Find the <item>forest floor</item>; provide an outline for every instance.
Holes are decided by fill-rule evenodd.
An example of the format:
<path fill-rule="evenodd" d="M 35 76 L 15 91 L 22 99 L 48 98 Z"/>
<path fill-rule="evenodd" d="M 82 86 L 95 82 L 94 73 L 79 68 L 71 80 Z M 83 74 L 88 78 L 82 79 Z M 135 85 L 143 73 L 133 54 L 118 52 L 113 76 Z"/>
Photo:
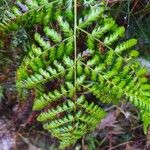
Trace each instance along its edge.
<path fill-rule="evenodd" d="M 22 49 L 24 43 L 27 39 L 27 35 L 21 36 L 25 31 L 22 29 L 16 34 L 16 38 L 14 38 L 11 42 L 13 46 L 11 48 L 6 46 L 6 49 L 0 49 L 0 117 L 0 150 L 57 150 L 58 145 L 58 141 L 48 133 L 42 129 L 42 127 L 36 120 L 36 114 L 30 110 L 32 110 L 32 93 L 26 102 L 19 102 L 19 99 L 17 95 L 17 91 L 15 86 L 16 70 L 24 53 Z M 80 150 L 78 149 L 87 150 L 150 150 L 150 131 L 147 136 L 143 134 L 143 127 L 142 123 L 140 119 L 139 111 L 130 103 L 123 100 L 120 104 L 116 106 L 115 105 L 107 108 L 108 114 L 97 127 L 95 131 L 87 135 L 78 141 L 78 143 L 73 147 L 69 150 Z M 107 2 L 110 7 L 111 13 L 120 25 L 126 26 L 127 32 L 126 37 L 128 38 L 132 36 L 138 39 L 139 43 L 138 48 L 140 52 L 140 56 L 139 60 L 143 63 L 142 64 L 150 68 L 150 25 L 149 27 L 150 19 L 150 0 L 107 0 Z M 4 10 L 9 7 L 13 1 L 0 0 L 0 13 Z M 9 37 L 5 43 L 10 42 Z M 17 49 L 14 47 L 18 47 Z"/>

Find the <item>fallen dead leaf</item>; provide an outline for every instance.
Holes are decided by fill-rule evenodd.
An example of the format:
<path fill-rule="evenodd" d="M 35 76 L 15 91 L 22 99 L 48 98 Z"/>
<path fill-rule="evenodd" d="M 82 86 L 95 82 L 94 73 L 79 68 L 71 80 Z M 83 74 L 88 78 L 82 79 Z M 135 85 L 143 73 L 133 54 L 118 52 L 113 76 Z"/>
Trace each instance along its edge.
<path fill-rule="evenodd" d="M 113 127 L 115 123 L 117 123 L 117 120 L 116 122 L 117 117 L 116 118 L 115 112 L 111 112 L 103 119 L 102 120 L 98 128 L 100 130 L 101 130 L 107 127 Z"/>

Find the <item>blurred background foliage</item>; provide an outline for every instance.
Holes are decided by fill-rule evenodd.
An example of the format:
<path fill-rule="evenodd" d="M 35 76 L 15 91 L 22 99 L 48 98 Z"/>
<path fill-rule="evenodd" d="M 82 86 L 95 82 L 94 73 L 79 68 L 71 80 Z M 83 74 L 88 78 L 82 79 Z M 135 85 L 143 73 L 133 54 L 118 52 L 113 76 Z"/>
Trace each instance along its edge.
<path fill-rule="evenodd" d="M 121 25 L 125 26 L 126 28 L 126 36 L 127 38 L 134 37 L 138 39 L 138 48 L 140 52 L 140 55 L 150 60 L 150 1 L 148 0 L 107 0 L 107 2 L 110 7 L 111 13 L 114 18 L 116 18 L 117 22 Z"/>

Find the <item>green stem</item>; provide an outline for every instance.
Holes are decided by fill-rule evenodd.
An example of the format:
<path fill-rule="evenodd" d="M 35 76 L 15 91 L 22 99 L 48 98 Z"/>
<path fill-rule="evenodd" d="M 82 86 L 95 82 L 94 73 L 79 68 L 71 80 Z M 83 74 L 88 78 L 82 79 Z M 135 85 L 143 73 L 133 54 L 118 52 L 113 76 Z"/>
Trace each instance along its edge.
<path fill-rule="evenodd" d="M 74 0 L 74 62 L 75 66 L 74 75 L 74 81 L 75 89 L 76 89 L 76 85 L 77 75 L 76 69 L 77 63 L 77 0 Z M 76 90 L 75 91 L 75 100 L 76 98 Z"/>
<path fill-rule="evenodd" d="M 74 0 L 74 66 L 75 64 L 74 73 L 74 88 L 75 86 L 74 96 L 73 101 L 74 99 L 74 113 L 75 115 L 76 113 L 76 106 L 77 108 L 76 104 L 77 106 L 76 102 L 77 96 L 76 98 L 77 85 L 76 87 L 77 77 L 77 70 L 76 72 L 77 64 L 77 38 L 76 40 L 77 36 L 77 0 Z M 75 117 L 77 116 L 74 115 L 74 119 L 73 124 L 75 130 L 75 124 L 76 118 Z"/>

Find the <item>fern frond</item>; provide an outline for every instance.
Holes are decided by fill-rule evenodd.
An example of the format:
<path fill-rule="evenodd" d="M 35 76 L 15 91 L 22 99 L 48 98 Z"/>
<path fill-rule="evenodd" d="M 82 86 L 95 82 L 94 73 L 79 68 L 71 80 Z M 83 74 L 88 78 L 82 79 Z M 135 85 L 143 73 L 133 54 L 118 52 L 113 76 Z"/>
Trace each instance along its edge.
<path fill-rule="evenodd" d="M 62 106 L 58 106 L 58 107 L 54 109 L 50 109 L 46 112 L 42 112 L 38 117 L 37 120 L 41 122 L 43 122 L 44 120 L 44 122 L 51 119 L 55 118 L 59 113 L 62 113 L 66 111 L 69 112 L 67 111 L 72 111 L 74 107 L 74 103 L 70 100 L 67 100 Z"/>
<path fill-rule="evenodd" d="M 145 125 L 144 132 L 149 124 L 149 120 L 147 116 L 150 112 L 150 88 L 149 81 L 144 77 L 148 70 L 141 66 L 139 62 L 134 59 L 138 56 L 138 52 L 134 48 L 137 42 L 137 39 L 130 39 L 123 42 L 120 42 L 124 36 L 125 28 L 117 25 L 113 18 L 109 15 L 103 2 L 93 0 L 87 1 L 88 0 L 74 1 L 70 0 L 62 1 L 56 1 L 56 6 L 53 2 L 38 0 L 31 1 L 28 5 L 29 10 L 34 7 L 36 8 L 40 6 L 47 5 L 46 12 L 51 11 L 51 13 L 44 15 L 48 21 L 42 27 L 43 31 L 35 31 L 34 40 L 30 50 L 17 71 L 17 85 L 18 89 L 33 89 L 35 92 L 35 99 L 33 107 L 33 110 L 39 110 L 40 114 L 37 119 L 41 122 L 43 122 L 43 127 L 60 140 L 60 147 L 63 148 L 67 147 L 73 144 L 86 133 L 93 130 L 96 126 L 107 113 L 98 105 L 98 101 L 108 104 L 116 104 L 123 98 L 125 98 L 141 109 L 144 113 L 142 114 Z M 59 11 L 53 12 L 48 7 L 49 3 L 53 8 L 59 7 Z M 40 13 L 38 14 L 42 16 L 44 14 Z M 38 22 L 42 22 L 39 18 Z"/>
<path fill-rule="evenodd" d="M 18 82 L 18 86 L 22 88 L 32 88 L 37 85 L 41 83 L 43 84 L 47 81 L 49 80 L 50 81 L 58 77 L 58 76 L 62 76 L 67 72 L 68 74 L 73 71 L 72 70 L 74 66 L 73 61 L 68 57 L 64 57 L 64 62 L 65 66 L 62 66 L 64 65 L 58 63 L 55 61 L 53 62 L 55 63 L 53 63 L 55 67 L 53 68 L 49 66 L 44 70 L 45 69 L 39 68 L 38 72 L 34 73 L 34 74 L 29 76 L 28 78 L 21 80 Z M 55 66 L 56 62 L 58 65 Z M 69 70 L 68 66 L 69 67 L 71 68 Z M 67 68 L 65 68 L 66 66 Z"/>
<path fill-rule="evenodd" d="M 53 1 L 43 0 L 45 1 L 33 0 L 26 0 L 25 3 L 17 2 L 17 6 L 14 6 L 11 11 L 12 12 L 7 11 L 7 9 L 4 13 L 4 16 L 2 21 L 0 24 L 0 32 L 4 34 L 4 35 L 10 32 L 10 31 L 17 30 L 22 27 L 29 27 L 32 25 L 37 24 L 35 23 L 46 25 L 48 24 L 51 19 L 52 21 L 53 15 L 53 14 L 52 10 L 57 8 L 58 6 L 62 5 L 62 1 L 61 0 L 57 1 L 58 0 Z M 22 11 L 20 9 L 21 7 Z M 31 23 L 28 23 L 29 22 Z"/>
<path fill-rule="evenodd" d="M 47 130 L 48 130 L 52 129 L 57 128 L 66 124 L 70 124 L 69 123 L 74 121 L 74 117 L 73 116 L 69 114 L 70 115 L 65 116 L 64 118 L 60 119 L 57 120 L 57 119 L 43 125 L 43 128 Z"/>
<path fill-rule="evenodd" d="M 147 131 L 150 124 L 150 113 L 146 111 L 141 111 L 141 115 L 143 123 L 143 126 L 144 134 L 147 134 Z"/>
<path fill-rule="evenodd" d="M 133 46 L 137 44 L 137 40 L 135 39 L 131 39 L 127 41 L 122 43 L 115 48 L 115 51 L 120 54 L 122 52 L 133 47 Z"/>
<path fill-rule="evenodd" d="M 113 44 L 113 43 L 119 39 L 119 38 L 123 36 L 125 31 L 124 27 L 120 27 L 118 28 L 117 28 L 115 32 L 107 37 L 105 37 L 104 42 L 104 44 L 109 45 Z"/>
<path fill-rule="evenodd" d="M 81 28 L 85 28 L 92 24 L 93 22 L 99 19 L 101 14 L 103 14 L 104 10 L 104 8 L 103 7 L 99 7 L 95 9 L 90 8 L 92 9 L 89 11 L 89 14 L 86 14 L 88 15 L 83 18 L 80 18 L 79 21 L 79 27 Z"/>
<path fill-rule="evenodd" d="M 68 96 L 70 98 L 72 98 L 74 94 L 75 90 L 74 84 L 73 84 L 70 82 L 66 82 L 65 85 L 66 83 L 65 87 L 63 84 L 60 88 L 60 90 L 55 90 L 46 94 L 45 93 L 43 94 L 38 98 L 36 98 L 33 106 L 33 110 L 39 110 L 45 107 L 46 107 L 47 104 L 57 100 L 63 97 L 67 97 Z M 83 76 L 77 79 L 76 87 L 77 86 L 78 88 L 79 84 L 83 84 L 84 80 L 84 76 Z M 79 89 L 80 91 L 80 88 Z"/>

